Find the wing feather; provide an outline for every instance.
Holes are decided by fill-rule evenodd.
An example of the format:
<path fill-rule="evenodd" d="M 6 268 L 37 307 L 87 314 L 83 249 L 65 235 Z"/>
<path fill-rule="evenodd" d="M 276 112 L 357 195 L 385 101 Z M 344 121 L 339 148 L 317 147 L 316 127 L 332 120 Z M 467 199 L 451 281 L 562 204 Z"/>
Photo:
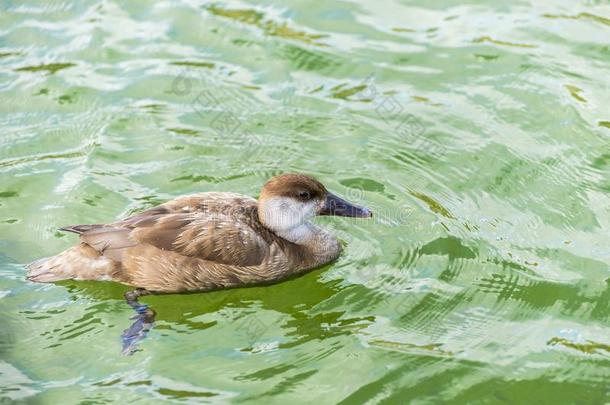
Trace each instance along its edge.
<path fill-rule="evenodd" d="M 64 228 L 64 230 L 79 233 L 82 241 L 115 261 L 121 262 L 126 249 L 141 244 L 147 244 L 166 251 L 170 251 L 184 256 L 202 259 L 213 262 L 238 266 L 253 266 L 262 263 L 269 251 L 269 232 L 258 222 L 256 200 L 233 193 L 201 193 L 196 195 L 181 197 L 128 218 L 108 225 L 77 225 Z"/>

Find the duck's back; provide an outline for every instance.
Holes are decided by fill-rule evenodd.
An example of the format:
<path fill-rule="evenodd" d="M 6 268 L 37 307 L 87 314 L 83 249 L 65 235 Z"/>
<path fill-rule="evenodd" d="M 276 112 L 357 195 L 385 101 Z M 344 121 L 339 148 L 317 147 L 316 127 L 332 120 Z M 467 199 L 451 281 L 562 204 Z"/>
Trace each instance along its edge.
<path fill-rule="evenodd" d="M 52 257 L 32 263 L 29 267 L 28 278 L 34 281 L 47 282 L 70 278 L 80 279 L 113 280 L 155 291 L 169 291 L 206 290 L 260 282 L 264 276 L 267 261 L 277 259 L 278 239 L 259 222 L 256 199 L 233 193 L 208 192 L 178 198 L 123 220 L 109 224 L 77 225 L 61 229 L 80 234 L 81 244 Z"/>
<path fill-rule="evenodd" d="M 129 229 L 129 238 L 142 244 L 149 244 L 163 250 L 170 251 L 189 257 L 193 257 L 213 261 L 217 263 L 245 266 L 259 265 L 268 253 L 273 237 L 259 221 L 256 200 L 239 194 L 210 192 L 181 197 L 127 219 L 111 225 Z"/>

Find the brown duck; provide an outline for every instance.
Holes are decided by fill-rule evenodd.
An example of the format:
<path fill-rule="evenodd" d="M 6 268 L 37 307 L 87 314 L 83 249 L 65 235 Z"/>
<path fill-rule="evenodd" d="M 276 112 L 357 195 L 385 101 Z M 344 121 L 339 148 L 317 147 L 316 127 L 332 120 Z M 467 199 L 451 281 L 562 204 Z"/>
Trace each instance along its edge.
<path fill-rule="evenodd" d="M 330 232 L 311 223 L 311 219 L 317 215 L 333 215 L 351 217 L 371 217 L 372 213 L 366 208 L 354 205 L 332 194 L 317 180 L 303 174 L 284 174 L 272 178 L 263 187 L 258 201 L 250 197 L 228 192 L 207 192 L 180 197 L 126 219 L 108 224 L 80 225 L 69 226 L 61 229 L 79 234 L 81 243 L 55 256 L 39 260 L 28 266 L 28 279 L 37 282 L 50 282 L 67 279 L 88 280 L 110 280 L 137 287 L 148 292 L 171 293 L 205 291 L 278 282 L 331 262 L 339 256 L 341 249 L 339 242 Z"/>

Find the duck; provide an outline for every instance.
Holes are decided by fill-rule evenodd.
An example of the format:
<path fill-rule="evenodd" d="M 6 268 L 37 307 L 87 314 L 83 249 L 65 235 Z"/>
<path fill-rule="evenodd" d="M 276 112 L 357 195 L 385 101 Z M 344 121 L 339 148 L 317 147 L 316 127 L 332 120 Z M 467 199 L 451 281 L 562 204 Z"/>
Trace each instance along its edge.
<path fill-rule="evenodd" d="M 59 230 L 78 234 L 79 243 L 54 256 L 37 260 L 27 266 L 27 281 L 47 283 L 70 279 L 118 282 L 148 293 L 190 293 L 277 283 L 298 276 L 336 260 L 341 255 L 342 247 L 338 239 L 328 230 L 313 223 L 313 217 L 330 215 L 368 219 L 374 215 L 368 208 L 351 203 L 327 190 L 323 184 L 311 176 L 297 173 L 284 173 L 271 178 L 263 185 L 258 199 L 231 192 L 204 192 L 179 197 L 124 219 L 106 224 L 67 225 Z"/>

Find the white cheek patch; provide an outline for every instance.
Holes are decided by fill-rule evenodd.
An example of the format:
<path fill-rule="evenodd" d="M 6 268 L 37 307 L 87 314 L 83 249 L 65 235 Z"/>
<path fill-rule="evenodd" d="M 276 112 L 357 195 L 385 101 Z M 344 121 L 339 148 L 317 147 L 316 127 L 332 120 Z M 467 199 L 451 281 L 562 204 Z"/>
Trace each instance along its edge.
<path fill-rule="evenodd" d="M 281 235 L 286 235 L 288 240 L 294 241 L 293 239 L 301 239 L 309 234 L 309 227 L 307 225 L 310 219 L 316 215 L 317 203 L 316 201 L 301 202 L 292 198 L 282 197 L 274 197 L 265 201 L 262 212 L 262 220 L 265 226 Z"/>

